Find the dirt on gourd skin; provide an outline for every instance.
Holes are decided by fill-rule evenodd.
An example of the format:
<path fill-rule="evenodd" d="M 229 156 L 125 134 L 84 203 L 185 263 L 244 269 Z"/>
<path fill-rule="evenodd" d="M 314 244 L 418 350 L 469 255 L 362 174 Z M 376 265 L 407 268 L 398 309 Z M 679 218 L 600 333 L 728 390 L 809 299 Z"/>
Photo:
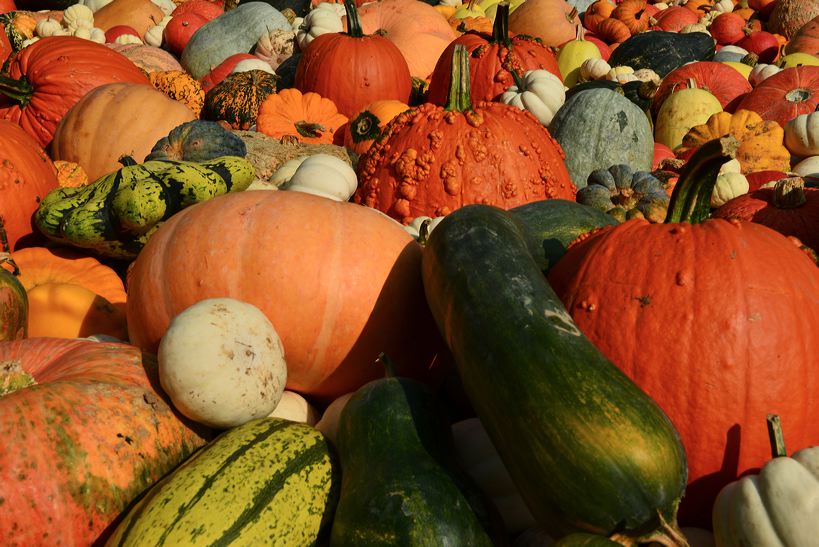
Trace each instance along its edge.
<path fill-rule="evenodd" d="M 9 361 L 5 362 L 0 362 L 0 397 L 29 386 L 36 384 L 34 377 L 24 370 L 19 361 Z"/>

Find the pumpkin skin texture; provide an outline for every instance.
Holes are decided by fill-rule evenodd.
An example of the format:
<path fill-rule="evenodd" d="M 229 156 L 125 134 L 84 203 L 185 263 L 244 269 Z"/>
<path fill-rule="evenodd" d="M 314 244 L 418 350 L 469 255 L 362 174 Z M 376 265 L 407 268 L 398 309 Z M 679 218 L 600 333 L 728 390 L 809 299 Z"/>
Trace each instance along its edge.
<path fill-rule="evenodd" d="M 513 33 L 528 35 L 542 40 L 545 45 L 557 47 L 574 38 L 576 34 L 576 28 L 580 23 L 577 9 L 564 0 L 528 0 L 516 8 L 510 15 L 509 28 Z"/>
<path fill-rule="evenodd" d="M 141 163 L 150 152 L 154 144 L 178 125 L 197 118 L 187 105 L 170 98 L 156 88 L 140 85 L 115 83 L 98 87 L 87 94 L 68 111 L 56 129 L 51 148 L 52 158 L 76 162 L 82 166 L 90 180 L 95 180 L 122 167 L 119 158 L 123 155 L 131 156 L 137 163 Z M 141 115 L 136 120 L 133 113 L 142 111 Z"/>
<path fill-rule="evenodd" d="M 0 520 L 0 536 L 9 545 L 39 545 L 46 538 L 58 538 L 67 545 L 89 545 L 104 537 L 105 530 L 134 499 L 204 443 L 207 430 L 196 432 L 183 423 L 153 386 L 158 386 L 155 361 L 133 346 L 84 340 L 32 338 L 0 344 L 0 363 L 12 365 L 0 377 L 0 386 L 13 391 L 0 397 L 0 433 L 5 441 L 0 446 L 0 495 L 4 500 L 4 518 Z"/>
<path fill-rule="evenodd" d="M 397 100 L 405 103 L 409 102 L 412 85 L 409 68 L 400 50 L 386 38 L 378 35 L 363 35 L 354 5 L 350 4 L 347 10 L 353 21 L 346 33 L 325 33 L 314 39 L 303 53 L 299 61 L 295 77 L 295 87 L 304 93 L 313 92 L 334 101 L 339 112 L 349 118 L 375 100 Z"/>
<path fill-rule="evenodd" d="M 416 377 L 434 375 L 441 365 L 441 341 L 427 307 L 420 276 L 421 247 L 398 224 L 369 209 L 300 192 L 247 191 L 217 198 L 177 213 L 159 228 L 139 255 L 129 275 L 128 326 L 131 341 L 143 348 L 156 348 L 173 317 L 197 301 L 222 295 L 256 305 L 271 320 L 283 343 L 288 372 L 287 389 L 328 401 L 384 374 L 374 362 L 381 350 L 390 355 L 401 373 Z M 232 220 L 232 227 L 212 221 L 213 215 Z"/>
<path fill-rule="evenodd" d="M 708 525 L 713 501 L 720 488 L 747 471 L 761 466 L 771 455 L 766 431 L 760 427 L 773 403 L 788 427 L 788 442 L 795 450 L 815 443 L 819 435 L 814 394 L 819 387 L 819 372 L 814 365 L 819 345 L 819 269 L 799 248 L 781 234 L 758 224 L 717 219 L 698 224 L 649 224 L 639 219 L 599 230 L 569 249 L 549 273 L 549 281 L 583 333 L 590 338 L 596 347 L 660 404 L 680 433 L 688 458 L 689 480 L 680 511 L 680 524 Z"/>
<path fill-rule="evenodd" d="M 10 62 L 6 73 L 9 79 L 19 82 L 25 79 L 32 88 L 24 94 L 29 96 L 28 102 L 24 105 L 3 95 L 9 83 L 5 78 L 0 78 L 0 119 L 6 119 L 18 124 L 38 141 L 45 148 L 51 141 L 58 124 L 67 111 L 88 92 L 101 85 L 116 82 L 150 85 L 148 78 L 134 63 L 103 45 L 87 40 L 70 36 L 54 36 L 41 39 L 20 51 Z"/>
<path fill-rule="evenodd" d="M 808 53 L 814 55 L 819 54 L 819 16 L 816 16 L 801 27 L 798 30 L 791 38 L 785 46 L 783 51 L 784 55 L 798 52 Z"/>
<path fill-rule="evenodd" d="M 185 72 L 181 71 L 156 71 L 149 74 L 149 78 L 153 86 L 162 92 L 170 98 L 175 100 L 187 106 L 193 113 L 196 118 L 198 118 L 204 105 L 205 97 L 205 93 L 200 83 Z"/>
<path fill-rule="evenodd" d="M 738 103 L 737 108 L 755 111 L 765 120 L 773 120 L 783 127 L 792 119 L 799 115 L 813 112 L 819 104 L 819 66 L 808 66 L 804 65 L 799 67 L 786 68 L 762 81 Z"/>
<path fill-rule="evenodd" d="M 95 26 L 105 31 L 117 25 L 127 25 L 137 31 L 137 37 L 142 38 L 150 27 L 158 24 L 163 18 L 164 14 L 158 5 L 148 0 L 114 0 L 94 12 L 93 22 Z"/>
<path fill-rule="evenodd" d="M 15 123 L 0 119 L 0 197 L 0 228 L 5 230 L 9 249 L 13 250 L 34 238 L 32 216 L 42 198 L 58 185 L 56 168 L 35 139 Z M 0 252 L 4 251 L 0 244 Z"/>
<path fill-rule="evenodd" d="M 181 65 L 174 55 L 163 49 L 145 44 L 128 44 L 108 43 L 106 46 L 130 59 L 133 63 L 146 72 L 183 70 Z"/>

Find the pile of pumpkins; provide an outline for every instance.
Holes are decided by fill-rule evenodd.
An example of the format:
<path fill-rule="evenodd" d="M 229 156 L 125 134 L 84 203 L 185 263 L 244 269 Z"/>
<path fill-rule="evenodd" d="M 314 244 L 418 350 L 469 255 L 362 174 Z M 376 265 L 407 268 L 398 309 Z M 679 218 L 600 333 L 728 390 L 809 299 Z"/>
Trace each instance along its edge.
<path fill-rule="evenodd" d="M 579 545 L 809 546 L 819 539 L 819 115 L 819 3 L 793 0 L 439 0 L 0 0 L 0 490 L 0 543 L 7 545 Z"/>

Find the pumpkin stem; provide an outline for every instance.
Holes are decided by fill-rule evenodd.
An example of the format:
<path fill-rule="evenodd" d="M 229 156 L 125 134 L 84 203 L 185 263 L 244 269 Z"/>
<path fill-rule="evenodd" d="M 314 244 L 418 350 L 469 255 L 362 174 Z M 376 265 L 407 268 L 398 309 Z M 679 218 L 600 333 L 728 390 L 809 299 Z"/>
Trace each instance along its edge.
<path fill-rule="evenodd" d="M 321 136 L 326 129 L 323 125 L 302 120 L 295 123 L 296 130 L 300 136 L 308 138 L 316 138 Z"/>
<path fill-rule="evenodd" d="M 380 121 L 376 115 L 368 111 L 363 111 L 350 122 L 349 129 L 353 142 L 357 144 L 369 140 L 373 140 L 380 135 L 379 127 Z"/>
<path fill-rule="evenodd" d="M 445 109 L 447 111 L 465 112 L 472 109 L 470 91 L 470 64 L 469 53 L 464 45 L 459 44 L 455 46 L 453 53 L 450 88 Z"/>
<path fill-rule="evenodd" d="M 785 447 L 780 417 L 775 414 L 768 414 L 766 418 L 770 442 L 771 446 L 772 458 L 783 457 L 787 457 L 787 452 Z"/>
<path fill-rule="evenodd" d="M 804 180 L 800 177 L 789 177 L 777 181 L 774 187 L 774 191 L 773 202 L 774 206 L 780 209 L 787 209 L 798 208 L 807 202 L 804 190 Z"/>
<path fill-rule="evenodd" d="M 365 36 L 363 32 L 355 3 L 353 0 L 345 0 L 344 4 L 347 20 L 347 35 L 354 38 L 362 38 Z"/>
<path fill-rule="evenodd" d="M 383 352 L 381 352 L 376 359 L 376 363 L 382 364 L 385 368 L 385 377 L 390 378 L 396 377 L 395 365 L 391 358 Z"/>
<path fill-rule="evenodd" d="M 490 43 L 497 44 L 501 44 L 508 48 L 512 46 L 512 41 L 509 36 L 508 27 L 509 3 L 505 0 L 497 4 L 497 9 L 493 27 L 492 37 L 491 38 Z"/>
<path fill-rule="evenodd" d="M 519 92 L 526 91 L 526 84 L 524 78 L 515 70 L 510 71 L 518 91 Z"/>
<path fill-rule="evenodd" d="M 753 67 L 759 62 L 759 58 L 757 54 L 752 52 L 747 53 L 740 61 L 743 64 Z"/>
<path fill-rule="evenodd" d="M 30 101 L 34 93 L 34 89 L 26 77 L 24 76 L 17 80 L 10 78 L 6 76 L 0 75 L 0 94 L 4 95 L 10 99 L 17 102 L 21 107 L 25 107 Z"/>
<path fill-rule="evenodd" d="M 687 222 L 693 224 L 700 223 L 707 219 L 710 214 L 710 200 L 721 166 L 735 157 L 739 144 L 736 138 L 730 134 L 723 137 L 709 141 L 697 149 L 683 167 L 679 179 L 675 186 L 671 196 L 665 223 Z"/>
<path fill-rule="evenodd" d="M 119 163 L 125 167 L 138 165 L 138 164 L 132 156 L 127 155 L 123 155 L 118 158 Z"/>

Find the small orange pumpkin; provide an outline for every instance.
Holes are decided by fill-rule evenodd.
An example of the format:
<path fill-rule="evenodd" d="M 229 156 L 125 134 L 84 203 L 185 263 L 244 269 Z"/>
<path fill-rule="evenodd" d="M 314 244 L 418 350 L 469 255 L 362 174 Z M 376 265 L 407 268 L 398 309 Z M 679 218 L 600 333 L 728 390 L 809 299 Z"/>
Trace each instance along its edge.
<path fill-rule="evenodd" d="M 642 32 L 648 29 L 650 16 L 647 7 L 646 0 L 623 0 L 612 13 L 611 17 L 621 21 L 627 26 L 632 35 Z"/>
<path fill-rule="evenodd" d="M 288 135 L 294 136 L 301 142 L 314 144 L 319 143 L 333 144 L 335 132 L 348 121 L 347 117 L 339 113 L 333 101 L 312 92 L 303 93 L 292 87 L 270 95 L 261 104 L 256 122 L 258 131 L 274 138 L 281 138 Z"/>
<path fill-rule="evenodd" d="M 396 116 L 410 108 L 407 104 L 394 100 L 379 100 L 371 103 L 355 115 L 350 121 L 344 133 L 344 146 L 360 155 L 367 151 L 375 139 L 381 135 L 386 125 Z"/>
<path fill-rule="evenodd" d="M 611 46 L 621 43 L 631 37 L 631 32 L 628 27 L 624 22 L 612 17 L 610 17 L 600 22 L 597 26 L 596 35 Z"/>

